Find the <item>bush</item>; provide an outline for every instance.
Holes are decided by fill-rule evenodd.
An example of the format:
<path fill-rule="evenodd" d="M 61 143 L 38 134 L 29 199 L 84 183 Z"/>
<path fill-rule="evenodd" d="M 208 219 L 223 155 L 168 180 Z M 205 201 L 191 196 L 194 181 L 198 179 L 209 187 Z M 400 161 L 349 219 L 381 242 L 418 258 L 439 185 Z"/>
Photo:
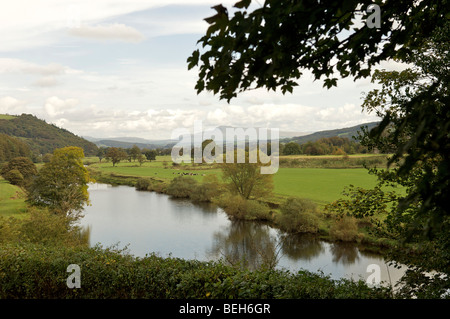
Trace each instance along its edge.
<path fill-rule="evenodd" d="M 295 197 L 291 197 L 286 200 L 280 207 L 281 213 L 277 218 L 277 222 L 282 229 L 288 232 L 315 233 L 319 231 L 319 220 L 317 206 L 311 201 Z"/>
<path fill-rule="evenodd" d="M 4 174 L 3 176 L 7 181 L 13 185 L 17 185 L 19 186 L 23 185 L 24 181 L 24 177 L 18 169 L 12 169 Z"/>
<path fill-rule="evenodd" d="M 28 211 L 30 216 L 23 219 L 18 219 L 13 217 L 7 218 L 0 218 L 0 243 L 11 242 L 17 242 L 40 243 L 46 245 L 64 245 L 69 246 L 88 245 L 89 241 L 89 230 L 84 230 L 76 226 L 71 226 L 67 217 L 49 212 L 47 209 L 39 209 L 35 207 L 31 207 Z"/>
<path fill-rule="evenodd" d="M 238 195 L 233 195 L 228 193 L 220 198 L 216 203 L 223 208 L 226 213 L 231 217 L 236 219 L 251 220 L 271 220 L 271 211 L 268 205 L 265 203 L 260 202 L 256 200 L 245 200 L 242 196 Z"/>
<path fill-rule="evenodd" d="M 168 195 L 179 198 L 189 198 L 193 192 L 196 188 L 198 183 L 196 180 L 191 177 L 187 176 L 178 176 L 173 179 L 168 186 L 166 191 Z"/>
<path fill-rule="evenodd" d="M 136 182 L 135 186 L 136 190 L 145 191 L 147 191 L 151 189 L 151 187 L 152 183 L 150 179 L 146 178 L 139 178 Z"/>
<path fill-rule="evenodd" d="M 222 187 L 218 180 L 216 175 L 208 175 L 204 177 L 203 182 L 194 189 L 190 195 L 190 198 L 195 201 L 204 202 L 212 202 L 215 197 L 219 196 L 222 190 Z"/>
<path fill-rule="evenodd" d="M 333 240 L 348 241 L 354 241 L 361 238 L 361 234 L 359 234 L 357 220 L 353 217 L 348 216 L 344 216 L 337 219 L 334 224 L 330 228 L 330 235 Z"/>

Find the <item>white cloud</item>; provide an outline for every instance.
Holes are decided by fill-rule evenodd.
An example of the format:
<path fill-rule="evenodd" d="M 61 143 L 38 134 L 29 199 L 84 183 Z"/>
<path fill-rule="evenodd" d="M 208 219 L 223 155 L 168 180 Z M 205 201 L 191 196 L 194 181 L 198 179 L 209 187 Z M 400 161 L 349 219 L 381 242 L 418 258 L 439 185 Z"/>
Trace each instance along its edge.
<path fill-rule="evenodd" d="M 122 24 L 114 23 L 116 24 L 111 24 L 91 26 L 85 25 L 78 27 L 68 29 L 68 34 L 79 37 L 95 39 L 102 40 L 118 40 L 126 42 L 130 42 L 135 43 L 143 41 L 145 37 L 142 33 L 135 29 L 131 27 Z"/>
<path fill-rule="evenodd" d="M 78 100 L 76 99 L 66 99 L 64 100 L 59 98 L 55 96 L 51 96 L 53 97 L 48 98 L 45 103 L 44 108 L 48 115 L 52 118 L 59 116 L 60 117 L 66 114 L 72 110 L 78 104 Z"/>
<path fill-rule="evenodd" d="M 56 80 L 54 76 L 45 76 L 47 77 L 43 77 L 34 82 L 34 85 L 40 87 L 50 87 L 58 85 L 58 81 Z"/>
<path fill-rule="evenodd" d="M 9 96 L 4 96 L 6 97 L 0 97 L 0 114 L 6 114 L 4 113 L 11 114 L 16 114 L 20 113 L 20 110 L 24 107 L 26 103 L 25 101 L 21 101 L 13 97 Z"/>
<path fill-rule="evenodd" d="M 11 58 L 0 58 L 0 73 L 11 73 L 32 74 L 45 76 L 62 74 L 65 70 L 65 67 L 61 65 L 56 63 L 52 63 L 45 65 L 41 65 L 34 63 L 28 62 L 23 60 Z"/>

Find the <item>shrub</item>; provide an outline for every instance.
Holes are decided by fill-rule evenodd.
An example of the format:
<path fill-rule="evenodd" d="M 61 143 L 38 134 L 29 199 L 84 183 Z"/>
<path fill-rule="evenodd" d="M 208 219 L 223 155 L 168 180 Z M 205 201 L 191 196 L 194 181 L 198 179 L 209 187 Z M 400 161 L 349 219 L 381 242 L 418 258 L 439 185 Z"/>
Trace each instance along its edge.
<path fill-rule="evenodd" d="M 193 192 L 196 188 L 198 183 L 196 180 L 191 177 L 187 176 L 178 176 L 173 179 L 170 183 L 166 190 L 168 195 L 179 198 L 189 198 Z"/>
<path fill-rule="evenodd" d="M 353 217 L 348 216 L 344 216 L 337 219 L 334 224 L 330 228 L 330 235 L 333 240 L 348 241 L 353 241 L 360 238 L 361 235 L 359 234 L 357 220 Z"/>
<path fill-rule="evenodd" d="M 280 206 L 281 214 L 278 216 L 277 221 L 281 228 L 289 232 L 314 233 L 318 232 L 319 226 L 319 221 L 317 207 L 313 202 L 300 198 L 293 197 L 289 198 Z"/>
<path fill-rule="evenodd" d="M 237 219 L 252 220 L 271 220 L 271 211 L 268 205 L 265 203 L 260 202 L 256 200 L 245 200 L 242 196 L 238 195 L 227 194 L 221 197 L 216 203 L 223 208 L 226 213 L 233 218 Z"/>
<path fill-rule="evenodd" d="M 23 185 L 24 181 L 24 177 L 18 169 L 12 169 L 4 174 L 3 177 L 13 185 L 17 185 L 19 186 Z"/>
<path fill-rule="evenodd" d="M 195 201 L 206 202 L 211 202 L 215 197 L 219 196 L 222 190 L 222 186 L 219 182 L 216 175 L 208 175 L 204 177 L 202 184 L 197 185 L 190 195 L 190 198 Z"/>
<path fill-rule="evenodd" d="M 152 183 L 150 179 L 146 178 L 139 178 L 136 182 L 135 186 L 136 190 L 145 191 L 146 191 L 150 190 L 151 186 Z"/>
<path fill-rule="evenodd" d="M 89 242 L 89 230 L 84 230 L 77 226 L 70 225 L 69 219 L 65 216 L 58 214 L 51 213 L 46 209 L 39 209 L 35 207 L 30 207 L 28 211 L 30 215 L 26 218 L 22 219 L 18 219 L 13 217 L 7 218 L 0 218 L 0 243 L 11 242 L 16 242 L 39 243 L 45 245 L 52 245 L 59 246 L 64 245 L 68 246 L 87 245 Z"/>

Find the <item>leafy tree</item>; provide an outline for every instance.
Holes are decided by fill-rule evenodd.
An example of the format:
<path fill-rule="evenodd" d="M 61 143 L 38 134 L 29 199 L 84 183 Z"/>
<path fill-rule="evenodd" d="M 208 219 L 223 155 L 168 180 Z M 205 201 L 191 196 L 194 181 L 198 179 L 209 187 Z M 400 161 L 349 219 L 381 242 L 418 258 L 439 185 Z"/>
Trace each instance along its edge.
<path fill-rule="evenodd" d="M 235 150 L 235 158 L 233 163 L 225 163 L 221 164 L 222 173 L 222 177 L 224 181 L 228 182 L 228 187 L 231 192 L 239 195 L 246 199 L 256 199 L 266 197 L 271 195 L 273 188 L 273 183 L 272 174 L 261 174 L 261 168 L 262 164 L 260 162 L 252 163 L 249 160 L 250 157 L 248 152 L 245 152 L 245 163 L 238 163 L 237 158 L 238 152 Z"/>
<path fill-rule="evenodd" d="M 124 160 L 128 158 L 128 154 L 123 150 L 119 148 L 113 147 L 109 147 L 106 152 L 105 157 L 113 163 L 113 167 L 122 160 Z"/>
<path fill-rule="evenodd" d="M 290 143 L 286 143 L 283 149 L 283 154 L 286 155 L 296 155 L 301 154 L 301 149 L 299 144 L 294 142 L 288 142 Z"/>
<path fill-rule="evenodd" d="M 144 154 L 140 154 L 137 159 L 138 159 L 138 161 L 140 165 L 141 167 L 144 162 L 145 162 L 146 158 Z"/>
<path fill-rule="evenodd" d="M 405 178 L 422 164 L 424 174 L 417 181 L 417 188 L 402 202 L 405 209 L 417 201 L 421 202 L 418 215 L 427 220 L 426 233 L 430 234 L 444 224 L 443 216 L 448 216 L 447 196 L 450 192 L 449 127 L 448 95 L 449 81 L 449 43 L 448 0 L 408 1 L 376 1 L 381 13 L 379 28 L 373 29 L 364 23 L 355 25 L 359 14 L 364 22 L 370 15 L 364 10 L 374 1 L 364 0 L 326 0 L 266 0 L 262 6 L 250 11 L 251 0 L 242 0 L 235 3 L 233 15 L 229 15 L 227 8 L 221 5 L 213 7 L 217 14 L 204 20 L 211 25 L 199 42 L 205 50 L 196 49 L 187 60 L 189 69 L 199 66 L 199 78 L 196 85 L 197 92 L 210 91 L 229 101 L 240 92 L 255 88 L 280 89 L 283 93 L 292 91 L 303 70 L 310 70 L 316 79 L 324 78 L 324 86 L 329 88 L 337 84 L 337 76 L 359 78 L 369 76 L 379 62 L 392 59 L 415 64 L 419 70 L 378 78 L 384 89 L 368 96 L 365 103 L 366 109 L 374 109 L 385 103 L 384 96 L 389 106 L 379 113 L 383 121 L 368 135 L 372 145 L 384 142 L 383 132 L 390 128 L 389 144 L 396 152 L 390 161 L 399 163 L 398 177 Z M 434 21 L 425 26 L 423 21 Z"/>
<path fill-rule="evenodd" d="M 96 156 L 99 157 L 99 161 L 101 164 L 102 159 L 104 158 L 106 154 L 107 148 L 103 147 L 99 147 L 97 152 Z"/>
<path fill-rule="evenodd" d="M 17 157 L 12 159 L 2 167 L 1 175 L 12 184 L 26 187 L 30 184 L 33 177 L 37 174 L 37 170 L 35 165 L 30 158 L 26 157 Z"/>
<path fill-rule="evenodd" d="M 29 148 L 27 144 L 17 138 L 0 133 L 0 162 L 8 161 L 16 157 L 30 157 L 31 153 Z M 2 120 L 6 122 L 8 120 Z M 0 127 L 2 124 L 0 121 Z"/>
<path fill-rule="evenodd" d="M 450 221 L 447 201 L 450 190 L 450 142 L 449 138 L 450 116 L 448 105 L 450 70 L 449 44 L 450 24 L 439 30 L 420 48 L 406 60 L 414 66 L 401 72 L 380 70 L 375 71 L 373 81 L 381 84 L 381 89 L 373 90 L 366 95 L 363 106 L 368 110 L 376 112 L 383 120 L 375 130 L 370 131 L 364 130 L 360 137 L 361 143 L 372 149 L 376 148 L 382 151 L 394 150 L 394 154 L 389 160 L 390 168 L 385 170 L 372 169 L 370 172 L 378 177 L 379 184 L 372 190 L 353 188 L 347 194 L 349 198 L 332 203 L 331 208 L 342 213 L 349 212 L 358 217 L 371 217 L 383 214 L 387 216 L 383 223 L 376 223 L 378 231 L 387 237 L 395 238 L 402 244 L 412 244 L 418 247 L 420 259 L 411 254 L 405 255 L 397 250 L 390 251 L 389 258 L 413 266 L 402 279 L 404 284 L 400 292 L 406 296 L 414 295 L 420 298 L 439 298 L 450 286 L 449 278 L 450 274 Z M 406 195 L 400 195 L 395 192 L 385 190 L 385 186 L 404 186 Z M 440 275 L 429 275 L 429 271 L 438 271 Z"/>
<path fill-rule="evenodd" d="M 88 184 L 90 180 L 88 171 L 84 166 L 82 160 L 84 153 L 82 149 L 78 147 L 65 147 L 54 151 L 53 155 L 49 163 L 44 164 L 31 185 L 28 198 L 28 202 L 35 206 L 39 206 L 48 207 L 50 211 L 68 217 L 68 221 L 72 222 L 81 217 L 81 213 L 85 204 L 89 203 Z"/>
<path fill-rule="evenodd" d="M 155 150 L 151 150 L 145 149 L 147 150 L 143 150 L 143 152 L 147 160 L 151 161 L 152 160 L 156 160 L 157 151 Z"/>
<path fill-rule="evenodd" d="M 141 151 L 139 147 L 135 145 L 134 144 L 132 148 L 130 148 L 129 153 L 130 157 L 135 161 L 136 161 L 141 153 Z"/>
<path fill-rule="evenodd" d="M 199 66 L 199 78 L 195 87 L 198 93 L 208 90 L 229 101 L 240 92 L 251 89 L 264 87 L 271 91 L 280 88 L 283 93 L 291 92 L 305 69 L 311 71 L 317 81 L 324 77 L 324 86 L 329 88 L 337 85 L 337 76 L 358 78 L 370 76 L 371 69 L 380 62 L 394 57 L 403 58 L 410 54 L 414 49 L 421 47 L 434 30 L 444 25 L 448 4 L 447 0 L 432 0 L 416 2 L 407 0 L 393 1 L 354 0 L 267 0 L 251 12 L 251 0 L 240 0 L 234 6 L 232 15 L 228 13 L 228 9 L 221 5 L 214 6 L 215 15 L 205 19 L 209 26 L 204 36 L 198 42 L 206 49 L 203 53 L 197 48 L 187 60 L 189 69 Z M 381 26 L 375 30 L 364 23 L 357 25 L 357 20 L 366 21 L 371 13 L 366 11 L 367 7 L 374 3 L 379 5 L 381 14 L 380 18 Z M 434 21 L 425 26 L 423 21 Z"/>

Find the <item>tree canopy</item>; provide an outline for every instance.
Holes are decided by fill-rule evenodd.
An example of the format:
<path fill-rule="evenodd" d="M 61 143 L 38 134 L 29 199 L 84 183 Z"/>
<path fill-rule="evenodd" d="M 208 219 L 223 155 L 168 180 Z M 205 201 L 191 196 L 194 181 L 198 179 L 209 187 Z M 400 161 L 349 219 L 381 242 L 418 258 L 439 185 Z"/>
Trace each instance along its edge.
<path fill-rule="evenodd" d="M 411 1 L 407 0 L 386 1 L 360 0 L 268 0 L 250 12 L 251 0 L 241 0 L 234 5 L 232 14 L 222 5 L 214 5 L 215 15 L 205 19 L 210 26 L 203 37 L 198 41 L 204 50 L 196 49 L 187 60 L 189 69 L 199 66 L 199 76 L 196 86 L 197 92 L 210 91 L 229 101 L 240 92 L 251 89 L 264 87 L 271 91 L 281 87 L 282 92 L 292 92 L 294 86 L 305 70 L 310 70 L 316 80 L 323 79 L 324 85 L 329 88 L 337 85 L 338 76 L 344 78 L 352 75 L 355 79 L 369 76 L 371 71 L 379 62 L 393 58 L 405 58 L 414 50 L 420 48 L 435 30 L 443 26 L 448 8 L 448 0 Z M 376 3 L 380 8 L 380 18 L 381 24 L 379 28 L 371 28 L 365 22 L 371 13 L 366 11 L 367 7 Z"/>
<path fill-rule="evenodd" d="M 90 181 L 89 174 L 82 161 L 84 154 L 82 149 L 78 147 L 65 147 L 54 151 L 53 155 L 49 163 L 47 163 L 40 169 L 38 174 L 30 188 L 28 200 L 32 205 L 47 207 L 53 212 L 69 217 L 69 221 L 74 221 L 79 218 L 85 204 L 89 203 L 88 182 Z"/>

